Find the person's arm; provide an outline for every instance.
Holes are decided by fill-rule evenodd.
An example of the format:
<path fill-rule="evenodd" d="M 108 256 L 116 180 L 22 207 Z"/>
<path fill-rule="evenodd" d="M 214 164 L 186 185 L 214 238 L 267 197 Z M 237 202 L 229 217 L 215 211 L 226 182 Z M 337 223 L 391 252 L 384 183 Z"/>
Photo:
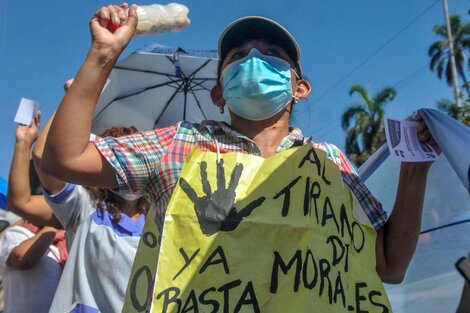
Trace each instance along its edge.
<path fill-rule="evenodd" d="M 33 120 L 30 126 L 24 125 L 19 125 L 16 132 L 16 140 L 14 152 L 10 170 L 8 183 L 7 204 L 8 209 L 14 213 L 30 221 L 35 224 L 43 226 L 48 226 L 61 227 L 61 225 L 53 214 L 51 209 L 42 195 L 31 195 L 29 176 L 31 147 L 37 137 L 40 120 L 40 114 L 38 118 Z"/>
<path fill-rule="evenodd" d="M 45 142 L 52 122 L 55 115 L 55 111 L 46 124 L 43 130 L 39 136 L 34 147 L 33 152 L 33 159 L 39 178 L 44 189 L 50 194 L 56 194 L 62 190 L 65 187 L 66 183 L 53 177 L 53 176 L 45 174 L 41 169 L 40 165 L 44 149 Z"/>
<path fill-rule="evenodd" d="M 19 270 L 28 270 L 35 266 L 48 250 L 50 246 L 53 242 L 57 231 L 57 229 L 50 227 L 45 227 L 37 233 L 34 237 L 25 240 L 12 250 L 8 258 L 6 263 L 7 265 Z"/>
<path fill-rule="evenodd" d="M 399 180 L 396 198 L 392 213 L 386 223 L 377 233 L 376 249 L 377 263 L 377 271 L 383 281 L 389 283 L 400 283 L 403 279 L 416 248 L 420 232 L 421 226 L 424 197 L 428 172 L 432 162 L 419 162 L 417 163 L 402 163 L 399 176 Z M 418 136 L 421 142 L 426 142 L 432 145 L 434 149 L 440 153 L 440 149 L 423 122 L 418 129 L 419 131 Z"/>
<path fill-rule="evenodd" d="M 396 199 L 391 215 L 383 227 L 377 233 L 377 243 L 376 247 L 377 261 L 377 271 L 384 282 L 391 283 L 400 283 L 403 279 L 409 264 L 416 248 L 421 228 L 422 212 L 427 175 L 429 168 L 427 165 L 421 166 L 410 163 L 402 163 L 400 173 Z"/>
<path fill-rule="evenodd" d="M 102 89 L 116 61 L 133 36 L 137 24 L 136 5 L 131 6 L 126 17 L 127 3 L 120 6 L 112 6 L 104 7 L 97 12 L 90 22 L 90 27 L 92 38 L 92 45 L 86 58 L 74 80 L 72 85 L 61 102 L 49 132 L 44 151 L 41 167 L 44 172 L 61 180 L 91 186 L 118 187 L 113 167 L 107 162 L 94 145 L 89 143 L 93 114 Z M 114 24 L 122 24 L 114 33 L 106 28 L 111 19 Z"/>

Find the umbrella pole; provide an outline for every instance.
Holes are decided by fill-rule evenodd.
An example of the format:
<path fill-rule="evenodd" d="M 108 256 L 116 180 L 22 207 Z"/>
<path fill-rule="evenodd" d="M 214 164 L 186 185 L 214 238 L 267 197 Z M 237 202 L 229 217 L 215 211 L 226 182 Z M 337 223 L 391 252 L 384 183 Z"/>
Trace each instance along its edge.
<path fill-rule="evenodd" d="M 183 116 L 183 120 L 186 120 L 186 116 L 187 100 L 187 96 L 189 87 L 189 83 L 187 78 L 185 78 L 184 81 L 184 107 Z"/>
<path fill-rule="evenodd" d="M 189 85 L 190 91 L 195 100 L 198 107 L 204 118 L 205 119 L 207 120 L 207 115 L 206 117 L 205 113 L 202 108 L 198 98 L 197 98 L 193 88 L 190 86 Z"/>
<path fill-rule="evenodd" d="M 158 117 L 157 118 L 154 124 L 154 128 L 156 128 L 158 123 L 159 123 L 161 117 L 162 117 L 166 110 L 169 106 L 171 102 L 179 91 L 181 90 L 182 86 L 182 84 L 180 84 L 176 90 L 167 102 L 164 107 L 162 111 Z"/>

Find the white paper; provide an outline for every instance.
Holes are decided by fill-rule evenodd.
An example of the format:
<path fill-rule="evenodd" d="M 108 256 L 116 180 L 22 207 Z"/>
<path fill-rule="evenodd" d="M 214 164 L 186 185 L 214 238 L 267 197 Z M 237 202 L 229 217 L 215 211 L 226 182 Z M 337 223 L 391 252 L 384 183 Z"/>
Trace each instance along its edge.
<path fill-rule="evenodd" d="M 39 103 L 33 100 L 28 99 L 26 98 L 22 98 L 21 100 L 16 114 L 14 120 L 17 123 L 30 126 L 32 119 L 37 117 L 38 116 L 39 108 Z"/>
<path fill-rule="evenodd" d="M 439 156 L 429 144 L 421 143 L 418 138 L 417 129 L 419 122 L 405 120 L 401 121 L 387 118 L 385 120 L 385 131 L 389 150 L 392 157 L 400 161 L 413 162 L 433 161 Z"/>

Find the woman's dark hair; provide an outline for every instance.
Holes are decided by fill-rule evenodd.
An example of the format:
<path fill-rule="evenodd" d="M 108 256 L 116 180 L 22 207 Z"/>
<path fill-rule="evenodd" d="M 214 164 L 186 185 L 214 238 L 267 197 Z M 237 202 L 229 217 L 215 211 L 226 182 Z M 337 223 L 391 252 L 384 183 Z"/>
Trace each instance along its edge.
<path fill-rule="evenodd" d="M 92 187 L 87 187 L 91 194 L 97 205 L 97 208 L 103 211 L 106 210 L 112 215 L 115 221 L 119 221 L 121 218 L 121 212 L 120 207 L 126 200 L 116 194 L 108 188 Z M 114 126 L 107 129 L 101 134 L 98 136 L 103 137 L 119 137 L 129 135 L 137 132 L 138 131 L 134 126 L 126 127 L 118 127 Z M 139 198 L 137 204 L 137 211 L 142 214 L 147 213 L 150 204 L 147 198 L 144 196 Z"/>

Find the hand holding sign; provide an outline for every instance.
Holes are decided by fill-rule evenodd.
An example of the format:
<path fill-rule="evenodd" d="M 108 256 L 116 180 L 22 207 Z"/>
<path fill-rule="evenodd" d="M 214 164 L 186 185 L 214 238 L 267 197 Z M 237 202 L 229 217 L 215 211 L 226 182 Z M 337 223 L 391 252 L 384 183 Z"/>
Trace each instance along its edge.
<path fill-rule="evenodd" d="M 232 231 L 239 225 L 243 218 L 249 216 L 255 208 L 261 205 L 264 201 L 266 197 L 261 197 L 253 201 L 239 211 L 234 207 L 235 197 L 236 195 L 235 190 L 239 182 L 243 169 L 243 164 L 237 164 L 232 172 L 228 188 L 226 187 L 225 178 L 225 171 L 223 165 L 223 160 L 217 162 L 217 190 L 212 193 L 210 184 L 207 178 L 207 164 L 204 160 L 200 165 L 201 179 L 203 190 L 206 196 L 198 197 L 195 191 L 183 177 L 179 182 L 180 186 L 193 203 L 201 229 L 204 234 L 209 236 L 214 234 L 220 230 L 225 231 Z"/>
<path fill-rule="evenodd" d="M 419 123 L 417 130 L 418 137 L 421 143 L 430 145 L 435 152 L 439 155 L 440 155 L 441 151 L 439 144 L 436 142 L 424 121 L 424 120 L 420 114 L 417 114 L 415 118 Z"/>
<path fill-rule="evenodd" d="M 407 162 L 421 162 L 428 163 L 427 166 L 438 157 L 440 153 L 440 149 L 427 128 L 421 117 L 418 115 L 416 120 L 404 120 L 402 121 L 386 118 L 384 122 L 385 124 L 385 131 L 387 139 L 387 143 L 392 157 L 400 161 Z"/>

